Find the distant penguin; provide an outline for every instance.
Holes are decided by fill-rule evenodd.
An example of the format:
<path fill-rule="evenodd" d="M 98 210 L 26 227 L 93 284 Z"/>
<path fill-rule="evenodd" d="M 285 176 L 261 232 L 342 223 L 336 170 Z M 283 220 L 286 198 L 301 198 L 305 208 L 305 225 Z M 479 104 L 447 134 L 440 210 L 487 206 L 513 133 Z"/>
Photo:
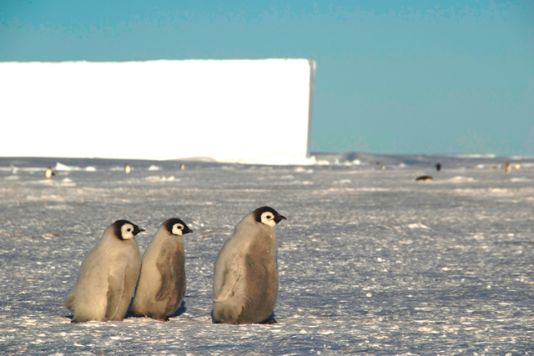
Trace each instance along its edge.
<path fill-rule="evenodd" d="M 163 223 L 145 252 L 143 257 L 140 277 L 132 306 L 132 313 L 161 320 L 167 320 L 178 309 L 182 302 L 186 287 L 185 260 L 183 235 L 192 232 L 184 222 L 177 218 L 171 218 Z"/>
<path fill-rule="evenodd" d="M 180 170 L 183 171 L 187 168 L 186 167 L 184 163 L 183 163 L 181 164 L 180 165 Z"/>
<path fill-rule="evenodd" d="M 132 168 L 129 164 L 125 164 L 124 167 L 124 173 L 126 174 L 130 174 L 132 170 Z"/>
<path fill-rule="evenodd" d="M 50 179 L 54 177 L 55 176 L 55 172 L 53 171 L 52 167 L 49 166 L 45 171 L 44 175 L 46 179 Z"/>
<path fill-rule="evenodd" d="M 437 162 L 439 163 L 436 163 L 435 167 L 437 172 L 441 171 L 442 166 L 441 163 Z"/>
<path fill-rule="evenodd" d="M 269 322 L 275 322 L 273 313 L 277 298 L 278 289 L 277 249 L 275 225 L 286 218 L 270 207 L 264 206 L 255 210 L 243 218 L 236 226 L 232 237 L 226 241 L 218 255 L 214 271 L 212 319 L 214 323 L 224 323 L 235 324 Z"/>
<path fill-rule="evenodd" d="M 433 180 L 433 177 L 429 175 L 422 175 L 424 176 L 420 176 L 416 178 L 416 181 L 421 182 L 428 182 Z"/>
<path fill-rule="evenodd" d="M 84 322 L 92 320 L 103 321 L 124 319 L 133 295 L 139 275 L 141 264 L 141 260 L 135 235 L 144 230 L 126 220 L 117 220 L 105 230 L 101 239 L 95 247 L 91 250 L 82 263 L 79 276 L 75 286 L 65 301 L 65 306 L 74 313 L 72 322 Z"/>

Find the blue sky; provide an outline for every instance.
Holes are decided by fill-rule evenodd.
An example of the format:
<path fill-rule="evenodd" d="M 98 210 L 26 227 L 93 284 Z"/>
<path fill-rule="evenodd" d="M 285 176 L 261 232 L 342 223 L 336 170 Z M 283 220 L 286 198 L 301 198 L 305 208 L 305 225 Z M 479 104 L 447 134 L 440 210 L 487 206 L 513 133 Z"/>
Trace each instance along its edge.
<path fill-rule="evenodd" d="M 361 151 L 377 153 L 494 153 L 498 155 L 534 155 L 534 1 L 206 1 L 8 0 L 0 0 L 0 61 L 113 60 L 299 57 L 316 59 L 317 66 L 311 134 L 311 150 L 332 152 Z"/>

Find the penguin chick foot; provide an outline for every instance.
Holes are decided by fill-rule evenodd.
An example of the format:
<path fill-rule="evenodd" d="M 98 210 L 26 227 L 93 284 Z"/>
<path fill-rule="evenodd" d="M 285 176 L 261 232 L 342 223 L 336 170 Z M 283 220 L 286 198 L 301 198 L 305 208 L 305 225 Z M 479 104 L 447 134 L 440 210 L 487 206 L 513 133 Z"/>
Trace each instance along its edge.
<path fill-rule="evenodd" d="M 273 317 L 270 318 L 259 323 L 262 324 L 274 324 L 278 323 L 276 319 Z"/>
<path fill-rule="evenodd" d="M 160 316 L 147 315 L 146 317 L 145 315 L 145 318 L 149 318 L 155 320 L 163 322 L 169 321 L 169 317 L 167 316 L 160 317 Z"/>

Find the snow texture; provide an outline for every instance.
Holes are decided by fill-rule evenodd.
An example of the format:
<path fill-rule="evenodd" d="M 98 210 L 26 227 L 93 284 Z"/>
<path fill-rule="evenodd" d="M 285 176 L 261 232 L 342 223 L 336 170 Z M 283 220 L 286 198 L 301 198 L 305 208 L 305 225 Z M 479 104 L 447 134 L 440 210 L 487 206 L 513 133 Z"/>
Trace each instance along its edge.
<path fill-rule="evenodd" d="M 184 171 L 176 161 L 128 161 L 134 169 L 128 176 L 122 170 L 125 161 L 100 160 L 0 159 L 0 353 L 89 354 L 100 353 L 149 354 L 338 354 L 343 353 L 444 354 L 467 353 L 502 354 L 531 354 L 534 350 L 534 160 L 514 161 L 510 174 L 495 165 L 505 163 L 496 158 L 442 158 L 443 170 L 434 171 L 434 157 L 395 157 L 356 155 L 349 157 L 316 157 L 323 164 L 311 166 L 260 166 L 186 162 Z M 195 231 L 185 236 L 187 283 L 185 311 L 166 322 L 130 317 L 121 322 L 93 322 L 72 325 L 62 301 L 74 283 L 83 257 L 101 236 L 105 227 L 116 219 L 126 218 L 148 230 L 136 237 L 143 252 L 163 220 L 178 215 Z M 238 221 L 251 210 L 267 203 L 289 218 L 278 225 L 280 292 L 276 310 L 277 325 L 214 325 L 210 320 L 212 276 L 216 255 Z M 58 167 L 55 178 L 46 181 L 43 174 L 46 166 Z M 433 174 L 432 182 L 415 182 L 416 176 Z"/>

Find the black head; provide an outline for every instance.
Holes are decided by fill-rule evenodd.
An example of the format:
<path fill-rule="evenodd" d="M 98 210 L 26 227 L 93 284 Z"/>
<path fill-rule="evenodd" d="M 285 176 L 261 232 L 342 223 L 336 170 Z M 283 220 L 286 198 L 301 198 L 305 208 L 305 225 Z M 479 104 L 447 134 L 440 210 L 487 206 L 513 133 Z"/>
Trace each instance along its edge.
<path fill-rule="evenodd" d="M 171 218 L 164 222 L 164 225 L 166 229 L 170 234 L 178 236 L 181 236 L 188 233 L 192 233 L 193 232 L 181 219 L 177 218 Z"/>
<path fill-rule="evenodd" d="M 272 208 L 267 206 L 262 207 L 258 208 L 253 212 L 255 220 L 260 223 L 262 223 L 270 226 L 274 226 L 282 220 L 286 219 L 286 217 L 279 214 L 276 210 Z"/>
<path fill-rule="evenodd" d="M 113 223 L 114 232 L 115 236 L 121 240 L 127 240 L 132 239 L 139 233 L 145 230 L 138 227 L 138 226 L 127 220 L 121 219 L 123 220 L 118 220 Z"/>

